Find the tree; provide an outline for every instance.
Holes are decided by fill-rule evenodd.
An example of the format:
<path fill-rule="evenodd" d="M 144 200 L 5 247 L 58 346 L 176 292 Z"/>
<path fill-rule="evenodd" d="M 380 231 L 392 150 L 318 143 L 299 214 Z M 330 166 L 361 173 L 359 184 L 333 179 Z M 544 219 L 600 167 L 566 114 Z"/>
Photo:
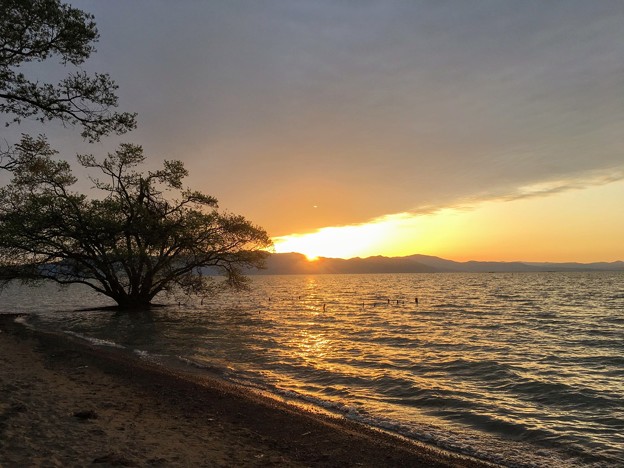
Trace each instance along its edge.
<path fill-rule="evenodd" d="M 1 0 L 0 5 L 0 113 L 13 115 L 13 122 L 19 122 L 24 118 L 33 118 L 42 122 L 55 119 L 65 124 L 82 126 L 81 136 L 92 142 L 98 141 L 100 137 L 112 133 L 121 134 L 136 127 L 135 114 L 111 112 L 117 106 L 116 85 L 109 75 L 96 73 L 92 75 L 80 70 L 74 71 L 57 84 L 43 83 L 29 79 L 19 68 L 30 62 L 42 62 L 57 55 L 62 64 L 81 65 L 95 50 L 93 44 L 99 37 L 92 15 L 55 0 Z M 5 158 L 12 156 L 10 151 L 2 151 Z"/>
<path fill-rule="evenodd" d="M 17 156 L 12 182 L 0 190 L 0 279 L 5 282 L 16 279 L 26 282 L 54 281 L 60 284 L 83 284 L 113 299 L 122 308 L 147 308 L 158 293 L 179 290 L 192 294 L 204 294 L 212 283 L 211 278 L 201 273 L 203 268 L 214 268 L 226 275 L 228 284 L 239 287 L 244 285 L 243 269 L 262 266 L 271 242 L 266 232 L 240 216 L 218 212 L 216 199 L 199 192 L 183 189 L 183 179 L 188 174 L 181 161 L 166 161 L 159 171 L 143 173 L 135 169 L 145 160 L 141 146 L 126 144 L 100 162 L 90 155 L 78 156 L 81 166 L 103 173 L 104 179 L 91 178 L 95 188 L 104 195 L 98 199 L 70 191 L 70 186 L 76 182 L 68 164 L 54 159 L 55 153 L 42 136 L 36 139 L 27 136 L 17 148 Z"/>

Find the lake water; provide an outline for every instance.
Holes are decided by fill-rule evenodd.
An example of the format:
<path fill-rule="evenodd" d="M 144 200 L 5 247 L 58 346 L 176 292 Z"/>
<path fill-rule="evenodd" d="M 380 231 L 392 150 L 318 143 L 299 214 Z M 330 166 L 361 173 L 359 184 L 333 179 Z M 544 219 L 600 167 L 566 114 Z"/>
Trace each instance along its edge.
<path fill-rule="evenodd" d="M 53 286 L 35 289 L 12 287 L 0 295 L 1 312 L 38 312 L 26 321 L 32 326 L 61 330 L 109 346 L 115 345 L 166 365 L 186 365 L 220 371 L 224 378 L 272 393 L 291 401 L 317 406 L 353 419 L 457 451 L 514 466 L 624 466 L 624 273 L 594 272 L 589 273 L 425 274 L 282 276 L 253 276 L 252 291 L 175 304 L 136 316 L 100 311 L 78 311 L 74 309 L 110 304 L 82 287 L 57 292 Z"/>

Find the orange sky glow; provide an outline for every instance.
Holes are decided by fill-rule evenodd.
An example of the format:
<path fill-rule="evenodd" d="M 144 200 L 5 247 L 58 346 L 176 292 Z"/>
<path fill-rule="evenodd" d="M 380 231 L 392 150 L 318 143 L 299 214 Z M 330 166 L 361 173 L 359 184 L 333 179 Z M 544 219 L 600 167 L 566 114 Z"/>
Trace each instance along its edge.
<path fill-rule="evenodd" d="M 624 181 L 600 186 L 563 192 L 552 195 L 509 201 L 493 201 L 455 208 L 445 208 L 430 214 L 412 215 L 405 213 L 387 216 L 359 225 L 323 228 L 311 233 L 274 237 L 275 252 L 300 252 L 312 259 L 320 256 L 343 258 L 376 256 L 405 256 L 416 253 L 438 256 L 459 261 L 475 260 L 492 261 L 577 261 L 584 262 L 621 260 L 624 256 L 624 216 L 611 216 L 623 207 L 624 197 Z"/>

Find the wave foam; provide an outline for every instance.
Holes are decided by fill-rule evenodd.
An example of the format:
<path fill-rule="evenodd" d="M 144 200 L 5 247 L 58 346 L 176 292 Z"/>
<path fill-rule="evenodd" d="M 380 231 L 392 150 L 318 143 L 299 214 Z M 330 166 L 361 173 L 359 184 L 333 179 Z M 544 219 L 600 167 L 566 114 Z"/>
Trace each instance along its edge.
<path fill-rule="evenodd" d="M 125 349 L 124 346 L 114 342 L 102 339 L 91 337 L 89 337 L 79 333 L 67 330 L 65 330 L 64 333 L 71 336 L 75 337 L 88 342 L 96 346 L 104 346 L 116 348 L 121 349 Z"/>

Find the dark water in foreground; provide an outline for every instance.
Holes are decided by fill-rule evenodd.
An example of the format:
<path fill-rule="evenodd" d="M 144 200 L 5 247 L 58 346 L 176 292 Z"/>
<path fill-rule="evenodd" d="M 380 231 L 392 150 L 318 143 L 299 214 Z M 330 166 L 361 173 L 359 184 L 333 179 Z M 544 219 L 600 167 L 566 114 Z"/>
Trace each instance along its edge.
<path fill-rule="evenodd" d="M 33 289 L 15 287 L 0 295 L 0 312 L 38 311 L 27 320 L 31 326 L 58 329 L 87 338 L 102 345 L 115 345 L 166 365 L 190 365 L 220 370 L 224 377 L 296 401 L 303 401 L 363 422 L 469 454 L 515 466 L 624 466 L 624 273 L 589 273 L 436 274 L 283 276 L 253 277 L 254 291 L 161 308 L 152 313 L 131 317 L 102 311 L 74 312 L 76 308 L 103 305 L 107 302 L 78 287 L 58 293 L 53 287 Z"/>

